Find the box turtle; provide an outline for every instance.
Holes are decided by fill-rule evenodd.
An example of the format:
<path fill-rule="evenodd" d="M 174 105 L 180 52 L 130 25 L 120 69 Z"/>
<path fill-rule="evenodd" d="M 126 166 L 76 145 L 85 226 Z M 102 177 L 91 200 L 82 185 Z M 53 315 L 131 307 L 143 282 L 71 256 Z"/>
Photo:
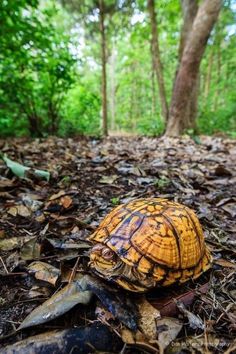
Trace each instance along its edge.
<path fill-rule="evenodd" d="M 115 208 L 106 216 L 97 229 L 89 238 L 94 244 L 90 253 L 90 266 L 95 273 L 104 278 L 115 282 L 129 291 L 140 292 L 159 286 L 167 286 L 175 283 L 181 284 L 191 279 L 195 279 L 211 267 L 211 254 L 205 244 L 203 232 L 199 221 L 193 210 L 181 204 L 164 199 L 156 198 L 148 198 L 134 200 L 126 204 L 121 205 Z"/>

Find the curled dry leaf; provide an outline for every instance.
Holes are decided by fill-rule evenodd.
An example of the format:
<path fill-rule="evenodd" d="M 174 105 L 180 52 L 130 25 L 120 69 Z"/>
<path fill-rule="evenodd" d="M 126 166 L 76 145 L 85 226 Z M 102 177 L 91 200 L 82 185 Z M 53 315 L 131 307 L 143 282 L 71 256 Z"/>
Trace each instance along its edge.
<path fill-rule="evenodd" d="M 29 272 L 34 274 L 35 278 L 39 280 L 45 281 L 53 285 L 55 285 L 60 275 L 60 270 L 53 266 L 47 263 L 38 261 L 36 261 L 31 263 L 30 263 L 28 267 Z"/>
<path fill-rule="evenodd" d="M 236 264 L 230 261 L 226 260 L 222 258 L 218 258 L 220 259 L 215 259 L 214 262 L 214 264 L 220 265 L 222 267 L 231 268 L 236 269 Z"/>
<path fill-rule="evenodd" d="M 188 319 L 190 327 L 194 329 L 199 329 L 204 330 L 205 327 L 203 321 L 198 317 L 194 314 L 186 309 L 183 303 L 179 301 L 177 301 L 176 304 L 178 308 Z"/>
<path fill-rule="evenodd" d="M 71 283 L 55 294 L 41 305 L 33 310 L 25 319 L 21 324 L 18 330 L 19 330 L 40 324 L 45 323 L 51 320 L 60 316 L 70 310 L 71 308 L 80 303 L 83 304 L 88 304 L 91 299 L 92 295 L 92 291 L 85 291 L 81 287 L 83 283 L 75 282 L 76 283 Z"/>
<path fill-rule="evenodd" d="M 38 238 L 35 236 L 36 237 L 32 237 L 23 244 L 20 250 L 20 257 L 25 260 L 31 260 L 39 258 L 41 253 L 41 243 L 40 245 L 38 241 L 37 243 Z"/>
<path fill-rule="evenodd" d="M 208 291 L 210 286 L 209 282 L 207 282 L 195 289 L 188 290 L 187 287 L 184 292 L 182 288 L 177 292 L 176 289 L 165 289 L 165 291 L 161 293 L 163 294 L 153 297 L 153 295 L 149 300 L 152 306 L 159 310 L 161 315 L 162 316 L 171 317 L 175 317 L 179 312 L 178 308 L 176 304 L 176 300 L 181 302 L 186 306 L 190 306 L 193 302 L 195 297 L 200 294 L 204 294 Z"/>
<path fill-rule="evenodd" d="M 156 325 L 158 336 L 158 343 L 160 351 L 160 353 L 164 353 L 164 351 L 171 342 L 176 338 L 183 326 L 182 322 L 174 318 L 163 317 L 163 318 L 156 321 Z"/>
<path fill-rule="evenodd" d="M 139 320 L 139 327 L 145 335 L 146 336 L 151 339 L 156 339 L 157 335 L 156 322 L 157 319 L 160 319 L 160 312 L 155 308 L 143 297 L 142 298 L 138 303 L 138 308 L 140 317 Z"/>
<path fill-rule="evenodd" d="M 68 329 L 61 331 L 51 331 L 34 336 L 8 346 L 1 352 L 5 354 L 19 354 L 46 353 L 62 354 L 69 353 L 95 353 L 113 352 L 118 353 L 122 348 L 122 343 L 119 337 L 106 326 L 98 322 L 94 322 L 89 326 L 84 326 L 77 328 Z"/>
<path fill-rule="evenodd" d="M 32 299 L 42 297 L 46 298 L 49 297 L 50 293 L 50 291 L 48 287 L 37 286 L 33 286 L 30 290 L 27 296 L 28 298 Z"/>

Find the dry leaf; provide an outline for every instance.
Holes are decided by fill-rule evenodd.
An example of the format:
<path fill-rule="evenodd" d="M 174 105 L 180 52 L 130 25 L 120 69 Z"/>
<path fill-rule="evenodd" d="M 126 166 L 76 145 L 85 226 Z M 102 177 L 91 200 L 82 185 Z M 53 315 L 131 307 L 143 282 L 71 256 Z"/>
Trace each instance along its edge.
<path fill-rule="evenodd" d="M 64 190 L 61 190 L 57 193 L 52 195 L 49 199 L 50 201 L 58 199 L 63 196 L 67 194 L 66 193 Z"/>
<path fill-rule="evenodd" d="M 35 262 L 30 263 L 28 267 L 29 272 L 34 274 L 35 278 L 39 280 L 45 281 L 53 285 L 55 285 L 60 275 L 60 270 L 47 263 L 39 261 L 35 261 Z"/>
<path fill-rule="evenodd" d="M 67 195 L 61 198 L 60 199 L 61 204 L 62 204 L 65 209 L 69 208 L 72 204 L 73 202 L 72 198 Z"/>
<path fill-rule="evenodd" d="M 17 216 L 18 212 L 17 208 L 15 205 L 14 207 L 10 207 L 7 212 L 9 212 L 7 213 L 13 216 Z"/>
<path fill-rule="evenodd" d="M 176 338 L 182 328 L 183 324 L 178 320 L 173 318 L 163 317 L 163 318 L 156 321 L 156 324 L 158 336 L 158 344 L 160 349 L 160 353 L 164 353 L 164 351 L 169 344 Z"/>
<path fill-rule="evenodd" d="M 236 269 L 236 264 L 227 260 L 226 260 L 222 258 L 218 259 L 214 259 L 214 264 L 215 264 L 219 265 L 223 267 Z"/>
<path fill-rule="evenodd" d="M 135 336 L 134 332 L 133 332 L 130 330 L 126 328 L 122 328 L 121 333 L 121 337 L 124 343 L 129 344 L 134 344 L 136 340 L 135 341 Z"/>
<path fill-rule="evenodd" d="M 156 326 L 156 320 L 161 318 L 160 313 L 156 308 L 155 308 L 143 297 L 138 303 L 138 307 L 140 316 L 139 321 L 139 326 L 145 335 L 146 336 L 151 339 L 156 339 L 157 335 Z"/>
<path fill-rule="evenodd" d="M 15 237 L 0 239 L 0 250 L 4 251 L 8 251 L 12 250 L 16 248 L 21 248 L 23 245 L 31 240 L 35 240 L 35 237 L 30 236 L 27 236 L 23 237 Z"/>
<path fill-rule="evenodd" d="M 20 325 L 19 330 L 25 328 L 48 322 L 49 321 L 60 316 L 68 311 L 77 304 L 81 303 L 86 305 L 91 299 L 92 295 L 92 291 L 83 291 L 80 287 L 78 282 L 74 282 L 76 283 L 71 283 L 55 294 L 41 305 L 33 310 L 25 319 Z"/>
<path fill-rule="evenodd" d="M 117 175 L 112 175 L 110 176 L 103 176 L 99 181 L 99 183 L 104 184 L 113 184 L 116 180 L 118 177 Z"/>
<path fill-rule="evenodd" d="M 188 319 L 190 327 L 194 329 L 200 329 L 204 330 L 205 326 L 202 320 L 194 314 L 186 309 L 183 303 L 178 301 L 176 301 L 176 304 L 178 308 Z"/>
<path fill-rule="evenodd" d="M 20 253 L 21 258 L 25 260 L 31 260 L 36 259 L 40 257 L 41 249 L 41 245 L 38 243 L 37 238 L 38 237 L 31 237 L 28 241 L 24 242 L 24 243 L 21 248 Z"/>

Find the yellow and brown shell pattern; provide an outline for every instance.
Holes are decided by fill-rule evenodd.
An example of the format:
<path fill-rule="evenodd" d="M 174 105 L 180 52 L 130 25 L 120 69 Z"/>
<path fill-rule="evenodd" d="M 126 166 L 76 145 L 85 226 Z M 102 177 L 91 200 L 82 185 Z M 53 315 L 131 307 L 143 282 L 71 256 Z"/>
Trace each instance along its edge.
<path fill-rule="evenodd" d="M 98 228 L 89 238 L 95 244 L 90 253 L 90 266 L 99 276 L 115 282 L 127 290 L 141 292 L 157 286 L 166 286 L 176 283 L 183 283 L 191 279 L 195 279 L 210 268 L 212 259 L 209 251 L 205 244 L 201 225 L 194 211 L 183 205 L 165 199 L 155 198 L 138 199 L 117 207 L 106 216 Z"/>

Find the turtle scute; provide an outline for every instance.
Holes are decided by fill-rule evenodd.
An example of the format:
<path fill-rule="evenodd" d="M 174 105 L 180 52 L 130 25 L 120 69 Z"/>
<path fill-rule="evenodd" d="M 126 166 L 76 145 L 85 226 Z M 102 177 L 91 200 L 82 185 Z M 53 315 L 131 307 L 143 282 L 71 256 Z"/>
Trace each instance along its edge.
<path fill-rule="evenodd" d="M 138 199 L 115 208 L 106 216 L 97 229 L 89 238 L 95 244 L 90 253 L 90 266 L 98 275 L 116 283 L 127 290 L 141 292 L 157 286 L 167 286 L 176 283 L 180 284 L 192 279 L 196 279 L 211 266 L 211 255 L 205 244 L 202 228 L 194 211 L 184 205 L 161 198 L 148 198 L 144 199 Z"/>

